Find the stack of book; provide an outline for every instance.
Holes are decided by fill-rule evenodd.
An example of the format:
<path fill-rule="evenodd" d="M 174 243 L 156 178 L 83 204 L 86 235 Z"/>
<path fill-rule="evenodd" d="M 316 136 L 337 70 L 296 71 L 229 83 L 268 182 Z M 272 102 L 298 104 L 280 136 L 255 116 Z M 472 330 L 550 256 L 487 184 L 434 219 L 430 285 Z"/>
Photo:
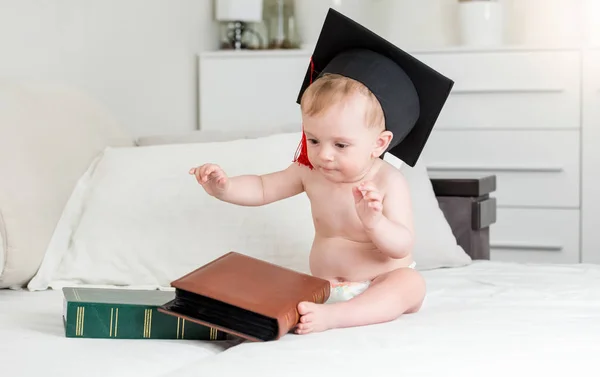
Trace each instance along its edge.
<path fill-rule="evenodd" d="M 276 340 L 294 329 L 300 318 L 297 308 L 298 303 L 305 301 L 325 304 L 330 294 L 330 281 L 288 269 L 235 252 L 230 252 L 172 282 L 173 291 L 153 290 L 107 289 L 84 287 L 64 288 L 64 321 L 66 337 L 137 339 L 168 339 L 217 340 L 242 339 L 252 341 L 267 341 Z"/>

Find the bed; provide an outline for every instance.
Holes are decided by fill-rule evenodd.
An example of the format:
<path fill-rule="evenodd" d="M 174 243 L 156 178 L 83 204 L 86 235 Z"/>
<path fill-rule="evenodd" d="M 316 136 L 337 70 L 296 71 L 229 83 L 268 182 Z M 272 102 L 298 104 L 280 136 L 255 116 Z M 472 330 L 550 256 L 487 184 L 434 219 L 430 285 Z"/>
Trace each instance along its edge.
<path fill-rule="evenodd" d="M 4 375 L 35 376 L 42 375 L 81 376 L 144 376 L 148 377 L 231 376 L 257 372 L 262 376 L 320 376 L 339 375 L 424 376 L 556 376 L 570 374 L 577 376 L 597 376 L 600 326 L 600 271 L 596 266 L 575 265 L 571 266 L 525 265 L 480 260 L 466 267 L 423 272 L 428 282 L 428 296 L 422 311 L 389 324 L 301 336 L 290 334 L 273 343 L 215 343 L 187 341 L 100 340 L 64 338 L 61 319 L 62 303 L 59 291 L 30 292 L 5 290 L 0 292 L 0 363 Z"/>
<path fill-rule="evenodd" d="M 153 289 L 167 287 L 170 281 L 232 248 L 298 270 L 307 271 L 307 253 L 313 231 L 305 197 L 300 196 L 260 209 L 229 207 L 204 196 L 186 173 L 193 163 L 210 160 L 217 161 L 231 173 L 270 171 L 287 165 L 300 136 L 294 129 L 260 134 L 201 133 L 134 140 L 96 101 L 70 87 L 33 83 L 3 83 L 0 87 L 0 176 L 0 231 L 2 236 L 0 290 L 0 369 L 4 375 L 169 376 L 213 376 L 258 373 L 262 376 L 378 375 L 449 376 L 563 375 L 596 376 L 600 370 L 598 359 L 600 327 L 600 265 L 519 264 L 489 260 L 489 235 L 495 219 L 494 176 L 442 178 L 428 175 L 424 168 L 399 165 L 409 180 L 414 202 L 418 241 L 414 256 L 428 286 L 428 295 L 421 311 L 386 324 L 330 331 L 304 336 L 289 334 L 277 342 L 257 343 L 235 341 L 218 342 L 75 339 L 63 337 L 61 287 L 72 285 L 126 287 Z"/>

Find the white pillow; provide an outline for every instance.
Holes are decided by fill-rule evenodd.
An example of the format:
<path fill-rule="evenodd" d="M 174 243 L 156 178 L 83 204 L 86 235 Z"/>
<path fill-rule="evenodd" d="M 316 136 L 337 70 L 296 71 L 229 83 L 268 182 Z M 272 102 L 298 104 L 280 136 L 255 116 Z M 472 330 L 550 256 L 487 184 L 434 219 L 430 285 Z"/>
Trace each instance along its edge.
<path fill-rule="evenodd" d="M 101 286 L 128 285 L 143 288 L 166 287 L 173 280 L 231 250 L 242 252 L 298 271 L 309 272 L 308 257 L 314 233 L 309 202 L 304 194 L 262 207 L 243 207 L 221 202 L 207 195 L 188 172 L 191 167 L 207 162 L 219 163 L 229 175 L 265 173 L 284 168 L 291 162 L 300 138 L 300 132 L 258 138 L 220 142 L 180 144 L 129 148 L 107 149 L 96 166 L 91 168 L 80 183 L 66 209 L 38 273 L 27 288 L 35 290 L 81 284 Z M 415 206 L 418 241 L 415 256 L 420 268 L 450 267 L 468 263 L 469 259 L 456 242 L 434 196 L 427 175 L 419 175 L 419 170 L 409 169 L 407 173 L 415 194 Z"/>
<path fill-rule="evenodd" d="M 144 136 L 139 137 L 136 141 L 136 145 L 141 146 L 148 146 L 166 144 L 199 143 L 223 141 L 264 137 L 284 133 L 296 133 L 303 128 L 300 124 L 285 124 L 276 126 L 266 127 L 262 126 L 243 130 L 197 130 L 181 134 L 172 134 Z"/>
<path fill-rule="evenodd" d="M 60 83 L 37 81 L 15 81 L 8 79 L 0 79 L 0 213 L 2 217 L 1 236 L 3 240 L 0 288 L 22 288 L 36 274 L 63 210 L 78 180 L 93 160 L 108 146 L 134 146 L 134 142 L 100 103 L 79 90 Z"/>
<path fill-rule="evenodd" d="M 97 285 L 131 285 L 143 287 L 167 286 L 172 280 L 232 249 L 262 258 L 287 267 L 308 271 L 308 255 L 314 230 L 311 220 L 309 203 L 305 195 L 299 195 L 288 200 L 261 207 L 241 207 L 222 202 L 207 195 L 188 172 L 191 167 L 207 162 L 219 163 L 229 175 L 264 173 L 284 168 L 291 162 L 300 138 L 298 133 L 254 139 L 223 142 L 108 149 L 91 174 L 90 183 L 80 184 L 75 198 L 68 206 L 59 226 L 62 231 L 55 234 L 38 273 L 29 285 L 29 289 L 41 289 L 81 283 Z"/>
<path fill-rule="evenodd" d="M 417 269 L 424 270 L 447 267 L 459 267 L 467 265 L 472 262 L 470 257 L 457 242 L 436 198 L 425 166 L 418 163 L 412 168 L 390 155 L 386 155 L 385 160 L 400 168 L 409 185 L 413 204 L 413 214 L 416 236 L 414 251 L 414 258 L 417 264 Z"/>

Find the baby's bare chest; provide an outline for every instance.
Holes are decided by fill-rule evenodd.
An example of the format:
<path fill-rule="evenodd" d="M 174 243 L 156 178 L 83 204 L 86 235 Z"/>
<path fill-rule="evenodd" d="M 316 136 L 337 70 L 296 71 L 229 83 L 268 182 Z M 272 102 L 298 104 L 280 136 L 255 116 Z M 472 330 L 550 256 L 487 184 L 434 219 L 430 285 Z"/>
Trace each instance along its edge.
<path fill-rule="evenodd" d="M 361 238 L 362 227 L 359 219 L 357 215 L 355 204 L 351 189 L 345 190 L 333 190 L 324 188 L 323 190 L 314 189 L 313 191 L 307 190 L 311 205 L 313 219 L 316 231 L 322 235 L 333 236 L 344 236 L 352 238 L 356 237 Z"/>

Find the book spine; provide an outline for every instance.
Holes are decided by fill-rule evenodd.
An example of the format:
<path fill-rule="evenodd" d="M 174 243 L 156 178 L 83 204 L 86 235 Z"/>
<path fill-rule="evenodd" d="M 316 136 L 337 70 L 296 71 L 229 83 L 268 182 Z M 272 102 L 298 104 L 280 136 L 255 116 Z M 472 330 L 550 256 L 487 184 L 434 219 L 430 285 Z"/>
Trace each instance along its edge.
<path fill-rule="evenodd" d="M 226 339 L 227 335 L 223 332 L 216 329 L 188 321 L 182 318 L 167 315 L 158 311 L 156 307 L 150 306 L 72 302 L 65 302 L 65 310 L 63 317 L 66 337 L 85 338 L 143 339 L 177 339 L 213 341 Z"/>

